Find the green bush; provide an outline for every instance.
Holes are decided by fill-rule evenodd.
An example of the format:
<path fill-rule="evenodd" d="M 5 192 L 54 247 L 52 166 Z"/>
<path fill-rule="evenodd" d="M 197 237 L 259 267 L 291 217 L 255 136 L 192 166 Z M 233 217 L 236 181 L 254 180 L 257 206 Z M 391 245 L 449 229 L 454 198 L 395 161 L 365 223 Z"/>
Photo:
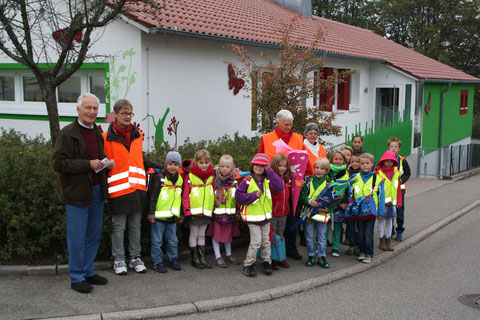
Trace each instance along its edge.
<path fill-rule="evenodd" d="M 42 137 L 30 138 L 23 134 L 12 130 L 8 131 L 2 129 L 0 140 L 0 261 L 7 262 L 11 260 L 28 262 L 38 258 L 42 261 L 55 261 L 59 263 L 65 263 L 68 257 L 66 239 L 66 218 L 64 206 L 58 199 L 56 194 L 57 182 L 57 174 L 53 170 L 51 163 L 52 151 L 51 143 Z M 178 148 L 184 159 L 191 158 L 197 150 L 206 149 L 210 151 L 215 165 L 222 154 L 232 154 L 237 166 L 243 170 L 247 170 L 252 157 L 256 153 L 260 140 L 259 138 L 249 138 L 235 134 L 233 139 L 226 135 L 215 140 L 192 142 L 188 139 Z M 108 259 L 111 255 L 111 221 L 107 203 L 104 214 L 103 234 L 98 253 L 98 259 Z M 155 151 L 146 154 L 150 160 L 160 163 L 164 163 L 166 153 L 172 149 L 166 142 L 157 147 Z M 142 223 L 142 242 L 143 254 L 149 255 L 150 243 L 150 227 L 145 217 Z M 188 228 L 182 223 L 178 228 L 178 233 L 181 249 L 188 247 Z"/>

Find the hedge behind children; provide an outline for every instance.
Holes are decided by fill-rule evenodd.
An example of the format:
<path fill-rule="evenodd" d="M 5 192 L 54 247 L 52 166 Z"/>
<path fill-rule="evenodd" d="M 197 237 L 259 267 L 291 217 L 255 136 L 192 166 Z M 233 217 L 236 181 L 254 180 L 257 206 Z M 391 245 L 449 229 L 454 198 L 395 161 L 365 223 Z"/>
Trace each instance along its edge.
<path fill-rule="evenodd" d="M 273 157 L 271 164 L 271 167 L 274 171 L 284 182 L 284 188 L 280 192 L 272 193 L 272 199 L 273 207 L 271 225 L 275 233 L 282 237 L 285 230 L 287 216 L 290 214 L 291 190 L 291 171 L 288 159 L 284 154 L 278 154 Z M 291 267 L 285 259 L 281 261 L 272 260 L 272 267 L 275 271 L 280 266 L 286 268 Z"/>
<path fill-rule="evenodd" d="M 272 194 L 280 191 L 284 188 L 284 184 L 281 178 L 269 167 L 270 163 L 269 157 L 266 154 L 260 153 L 253 157 L 250 168 L 250 174 L 240 184 L 236 192 L 235 196 L 237 203 L 243 205 L 242 212 L 242 218 L 248 225 L 250 233 L 250 242 L 244 264 L 243 273 L 248 276 L 256 276 L 255 263 L 258 249 L 261 247 L 261 257 L 263 260 L 264 273 L 268 275 L 272 274 L 271 262 L 270 235 L 270 221 L 272 218 Z"/>
<path fill-rule="evenodd" d="M 378 216 L 383 216 L 385 199 L 383 182 L 380 176 L 376 175 L 372 170 L 374 163 L 374 158 L 372 154 L 368 153 L 364 153 L 360 155 L 360 173 L 349 188 L 349 201 L 352 202 L 364 196 L 366 197 L 370 195 L 374 201 Z M 373 214 L 365 216 L 369 218 L 362 217 L 358 222 L 358 227 L 360 252 L 357 260 L 361 261 L 364 263 L 370 263 L 374 253 L 374 229 L 376 217 Z"/>
<path fill-rule="evenodd" d="M 306 264 L 308 266 L 313 266 L 318 260 L 318 264 L 323 268 L 330 268 L 326 258 L 327 223 L 330 218 L 329 210 L 326 208 L 324 209 L 318 209 L 317 213 L 309 218 L 305 222 L 305 234 L 308 257 Z M 330 162 L 325 158 L 319 158 L 314 164 L 314 174 L 303 186 L 300 196 L 300 203 L 304 206 L 303 210 L 307 210 L 312 207 L 318 207 L 319 205 L 315 199 L 318 197 L 328 184 L 326 175 L 330 170 Z M 317 250 L 315 250 L 315 231 L 316 233 Z"/>
<path fill-rule="evenodd" d="M 405 202 L 406 182 L 409 180 L 411 173 L 409 165 L 405 157 L 400 156 L 399 153 L 401 150 L 402 143 L 400 139 L 396 137 L 391 137 L 388 141 L 388 149 L 394 152 L 397 159 L 399 165 L 398 169 L 401 174 L 400 178 L 401 196 L 401 205 L 397 205 L 397 216 L 396 220 L 397 224 L 396 230 L 397 234 L 395 240 L 399 242 L 403 240 L 403 236 L 405 219 L 404 213 L 405 207 Z"/>
<path fill-rule="evenodd" d="M 184 189 L 182 198 L 182 202 L 185 219 L 188 223 L 190 228 L 189 245 L 191 253 L 192 262 L 192 266 L 199 269 L 210 268 L 213 266 L 205 260 L 205 232 L 212 216 L 215 200 L 213 186 L 214 170 L 211 161 L 210 153 L 206 150 L 200 150 L 195 153 L 194 160 L 189 169 L 190 171 L 184 180 Z"/>
<path fill-rule="evenodd" d="M 157 174 L 153 175 L 149 184 L 149 191 L 150 197 L 148 205 L 149 210 L 148 219 L 151 225 L 151 253 L 153 265 L 152 269 L 160 273 L 165 273 L 167 270 L 163 263 L 163 255 L 162 248 L 164 235 L 167 243 L 166 251 L 168 259 L 168 266 L 174 270 L 182 270 L 178 260 L 178 239 L 176 233 L 176 223 L 180 221 L 180 211 L 182 199 L 182 192 L 183 180 L 178 171 L 181 163 L 181 156 L 177 151 L 172 151 L 166 154 L 165 166 L 161 174 Z"/>
<path fill-rule="evenodd" d="M 212 237 L 212 243 L 215 255 L 215 265 L 222 268 L 228 267 L 226 261 L 232 264 L 239 264 L 238 260 L 232 255 L 231 246 L 232 238 L 240 236 L 240 232 L 238 227 L 238 223 L 236 219 L 236 206 L 235 193 L 237 185 L 235 165 L 233 159 L 230 155 L 224 155 L 219 159 L 218 169 L 215 170 L 214 188 L 215 196 L 215 208 L 213 214 L 212 221 L 207 231 L 207 235 Z M 224 243 L 226 259 L 223 258 L 220 252 L 220 243 Z"/>

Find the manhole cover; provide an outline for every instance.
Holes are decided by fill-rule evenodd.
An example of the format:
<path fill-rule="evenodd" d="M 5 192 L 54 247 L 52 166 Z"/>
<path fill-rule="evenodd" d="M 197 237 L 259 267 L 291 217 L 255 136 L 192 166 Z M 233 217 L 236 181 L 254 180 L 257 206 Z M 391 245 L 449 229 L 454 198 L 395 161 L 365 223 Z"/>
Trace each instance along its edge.
<path fill-rule="evenodd" d="M 469 295 L 464 295 L 459 298 L 459 301 L 463 304 L 467 306 L 475 309 L 480 310 L 480 294 L 467 294 Z"/>

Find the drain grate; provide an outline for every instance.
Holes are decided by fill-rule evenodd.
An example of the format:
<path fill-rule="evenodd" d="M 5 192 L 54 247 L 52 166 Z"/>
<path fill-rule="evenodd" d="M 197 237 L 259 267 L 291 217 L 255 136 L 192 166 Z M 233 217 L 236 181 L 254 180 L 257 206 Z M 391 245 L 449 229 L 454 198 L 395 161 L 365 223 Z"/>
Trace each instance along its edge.
<path fill-rule="evenodd" d="M 480 294 L 467 294 L 469 295 L 464 295 L 459 298 L 458 300 L 463 304 L 467 306 L 475 309 L 480 310 Z"/>

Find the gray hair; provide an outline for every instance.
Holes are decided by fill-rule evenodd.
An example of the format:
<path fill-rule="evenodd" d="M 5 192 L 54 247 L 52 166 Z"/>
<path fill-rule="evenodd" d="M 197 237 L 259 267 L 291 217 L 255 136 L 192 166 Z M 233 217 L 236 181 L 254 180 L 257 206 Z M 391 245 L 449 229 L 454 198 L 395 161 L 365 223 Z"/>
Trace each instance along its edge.
<path fill-rule="evenodd" d="M 320 131 L 316 123 L 310 122 L 312 123 L 307 123 L 305 127 L 304 134 L 305 136 L 309 131 L 313 130 L 317 131 L 317 134 L 320 134 Z"/>
<path fill-rule="evenodd" d="M 288 110 L 282 109 L 284 110 L 280 110 L 276 115 L 276 121 L 278 122 L 282 122 L 288 120 L 294 121 L 294 118 L 291 112 Z"/>
<path fill-rule="evenodd" d="M 98 97 L 91 93 L 84 93 L 80 95 L 77 100 L 77 107 L 81 107 L 83 103 L 83 99 L 86 97 L 92 98 L 96 100 L 99 105 L 100 103 L 100 101 Z"/>

